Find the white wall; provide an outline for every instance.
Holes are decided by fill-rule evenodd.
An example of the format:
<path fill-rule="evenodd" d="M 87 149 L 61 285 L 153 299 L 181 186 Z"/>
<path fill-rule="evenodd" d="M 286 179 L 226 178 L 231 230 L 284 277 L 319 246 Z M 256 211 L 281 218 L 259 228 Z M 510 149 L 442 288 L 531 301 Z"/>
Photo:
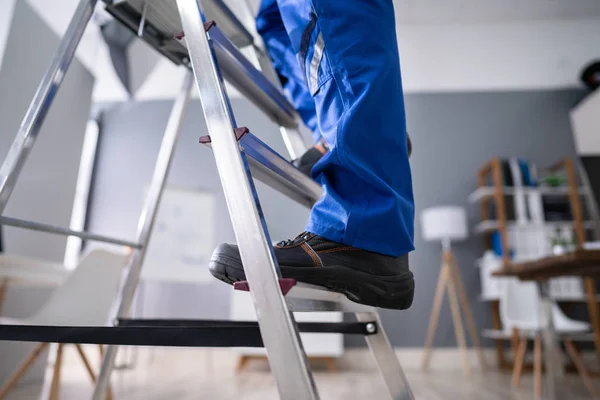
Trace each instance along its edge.
<path fill-rule="evenodd" d="M 397 28 L 403 74 L 404 86 L 406 93 L 461 91 L 500 91 L 549 89 L 579 87 L 579 75 L 581 70 L 590 60 L 600 58 L 600 19 L 564 21 L 532 21 L 496 24 L 438 25 L 404 25 Z M 185 72 L 163 58 L 136 94 L 138 100 L 171 99 L 176 95 Z M 111 90 L 100 90 L 95 95 L 95 101 L 111 101 L 118 100 Z"/>
<path fill-rule="evenodd" d="M 600 18 L 586 20 L 558 21 L 534 21 L 499 24 L 471 25 L 415 25 L 399 26 L 398 33 L 405 89 L 408 92 L 534 90 L 573 87 L 580 86 L 578 79 L 582 67 L 591 60 L 600 58 Z"/>

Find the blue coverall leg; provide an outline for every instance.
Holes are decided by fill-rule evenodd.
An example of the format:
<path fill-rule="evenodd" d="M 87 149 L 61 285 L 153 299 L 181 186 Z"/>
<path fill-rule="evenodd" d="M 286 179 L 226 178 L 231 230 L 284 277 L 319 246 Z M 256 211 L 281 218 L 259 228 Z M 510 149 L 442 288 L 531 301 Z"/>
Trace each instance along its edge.
<path fill-rule="evenodd" d="M 318 133 L 323 136 L 330 150 L 313 168 L 312 177 L 323 186 L 323 196 L 313 207 L 306 230 L 333 241 L 357 248 L 392 256 L 398 256 L 413 251 L 414 205 L 411 172 L 408 159 L 405 111 L 393 4 L 392 0 L 276 0 L 280 15 L 309 94 L 314 101 Z M 279 71 L 294 71 L 296 66 L 283 66 L 284 62 L 293 64 L 283 45 L 282 58 L 273 57 Z M 282 42 L 280 29 L 271 33 L 260 27 L 263 37 L 278 37 Z M 276 40 L 267 40 L 269 46 L 277 46 Z"/>
<path fill-rule="evenodd" d="M 304 123 L 311 132 L 314 144 L 322 139 L 318 129 L 315 102 L 308 89 L 302 71 L 298 62 L 289 37 L 285 29 L 276 0 L 262 0 L 256 19 L 256 27 L 263 40 L 274 67 L 282 81 L 284 91 L 298 112 Z"/>

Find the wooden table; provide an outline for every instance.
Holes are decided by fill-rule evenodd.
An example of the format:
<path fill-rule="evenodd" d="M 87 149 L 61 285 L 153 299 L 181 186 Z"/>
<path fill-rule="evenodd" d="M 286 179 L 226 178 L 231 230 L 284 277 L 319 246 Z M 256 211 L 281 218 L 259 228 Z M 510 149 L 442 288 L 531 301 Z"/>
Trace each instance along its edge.
<path fill-rule="evenodd" d="M 544 346 L 544 359 L 546 374 L 546 384 L 547 392 L 545 397 L 549 400 L 560 400 L 565 398 L 562 392 L 562 380 L 564 376 L 564 369 L 560 356 L 560 349 L 557 336 L 554 327 L 552 315 L 553 300 L 551 299 L 550 292 L 549 279 L 567 276 L 577 276 L 586 278 L 586 286 L 593 285 L 593 278 L 600 275 L 600 250 L 587 250 L 579 249 L 563 255 L 552 256 L 529 262 L 522 263 L 508 264 L 501 269 L 493 273 L 494 276 L 515 277 L 524 281 L 537 281 L 540 291 L 540 304 L 542 312 L 542 335 Z M 600 351 L 600 317 L 596 306 L 589 309 L 590 317 L 594 332 L 596 351 Z"/>

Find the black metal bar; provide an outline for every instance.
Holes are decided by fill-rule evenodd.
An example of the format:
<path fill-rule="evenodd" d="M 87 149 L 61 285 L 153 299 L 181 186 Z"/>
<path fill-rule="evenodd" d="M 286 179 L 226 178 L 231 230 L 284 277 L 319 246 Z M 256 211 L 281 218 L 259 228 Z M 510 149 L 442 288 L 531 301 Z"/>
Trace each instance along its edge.
<path fill-rule="evenodd" d="M 8 325 L 0 325 L 0 340 L 7 341 L 42 342 L 52 343 L 120 345 L 141 346 L 186 347 L 263 347 L 262 339 L 259 331 L 253 327 L 240 327 L 236 329 L 222 328 L 216 329 L 169 327 L 84 327 L 56 326 Z"/>
<path fill-rule="evenodd" d="M 254 328 L 258 329 L 258 323 L 253 321 L 234 321 L 212 320 L 172 319 L 120 319 L 117 326 L 124 327 L 148 327 L 197 328 L 215 329 L 228 328 L 226 329 L 250 328 Z M 340 333 L 347 334 L 368 335 L 375 334 L 377 330 L 376 322 L 298 322 L 300 332 L 311 333 Z"/>
<path fill-rule="evenodd" d="M 119 320 L 119 326 L 111 327 L 44 326 L 36 325 L 0 325 L 0 341 L 44 342 L 51 343 L 120 345 L 144 346 L 185 347 L 264 347 L 257 322 L 247 321 L 180 320 L 149 320 Z M 370 335 L 377 333 L 376 321 L 352 323 L 347 322 L 335 323 L 311 322 L 302 322 L 298 324 L 300 332 L 353 334 Z"/>

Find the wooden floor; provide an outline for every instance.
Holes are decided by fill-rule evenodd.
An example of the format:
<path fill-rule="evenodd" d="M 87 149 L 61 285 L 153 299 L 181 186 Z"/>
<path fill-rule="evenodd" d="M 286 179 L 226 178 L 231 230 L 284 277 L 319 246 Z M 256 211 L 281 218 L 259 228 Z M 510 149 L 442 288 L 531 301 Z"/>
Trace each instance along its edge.
<path fill-rule="evenodd" d="M 115 372 L 112 381 L 116 399 L 137 400 L 198 400 L 203 399 L 234 400 L 274 400 L 279 398 L 272 378 L 265 363 L 259 360 L 250 364 L 245 372 L 234 374 L 237 356 L 230 350 L 184 349 L 144 349 L 138 351 L 136 360 L 133 353 L 126 351 L 120 355 L 121 361 L 135 360 L 136 368 Z M 477 372 L 469 379 L 463 376 L 459 357 L 456 353 L 456 362 L 448 362 L 447 354 L 437 365 L 434 352 L 431 372 L 425 374 L 419 370 L 417 357 L 400 353 L 401 361 L 404 356 L 405 371 L 417 400 L 525 400 L 533 399 L 531 374 L 525 374 L 519 389 L 510 388 L 510 375 L 492 370 L 485 373 Z M 368 353 L 360 350 L 352 350 L 338 363 L 339 372 L 332 374 L 315 364 L 315 378 L 323 400 L 353 399 L 376 400 L 388 398 L 382 381 Z M 92 386 L 73 349 L 69 349 L 63 369 L 63 375 L 60 400 L 85 400 L 91 398 Z M 38 400 L 41 383 L 28 383 L 20 386 L 8 396 L 8 400 Z M 568 400 L 590 399 L 576 375 L 568 375 Z M 98 366 L 98 359 L 91 357 L 94 365 Z M 89 349 L 90 357 L 96 353 L 93 349 Z"/>

